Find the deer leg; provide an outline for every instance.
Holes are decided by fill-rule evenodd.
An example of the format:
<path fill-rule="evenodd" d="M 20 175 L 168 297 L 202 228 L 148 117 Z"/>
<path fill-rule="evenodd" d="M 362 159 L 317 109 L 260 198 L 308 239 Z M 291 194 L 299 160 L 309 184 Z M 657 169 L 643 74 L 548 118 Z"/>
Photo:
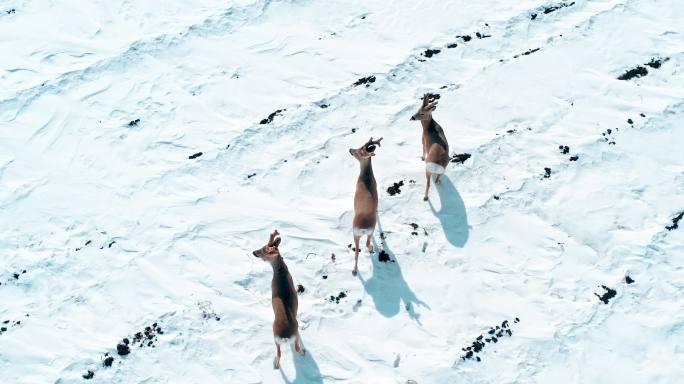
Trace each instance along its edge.
<path fill-rule="evenodd" d="M 369 252 L 372 253 L 373 251 L 373 246 L 371 244 L 371 235 L 368 235 L 367 237 L 366 246 Z"/>
<path fill-rule="evenodd" d="M 441 174 L 438 174 L 435 179 L 435 184 L 438 185 L 441 183 Z"/>
<path fill-rule="evenodd" d="M 274 369 L 278 369 L 280 368 L 280 364 L 281 350 L 280 346 L 276 341 L 276 355 L 274 361 Z"/>
<path fill-rule="evenodd" d="M 426 171 L 426 177 L 427 181 L 426 182 L 426 186 L 425 195 L 423 200 L 426 201 L 428 200 L 428 194 L 430 186 L 431 178 L 431 173 L 428 171 Z"/>
<path fill-rule="evenodd" d="M 354 239 L 355 249 L 354 248 L 355 254 L 355 263 L 354 268 L 352 272 L 353 275 L 356 275 L 358 272 L 358 264 L 359 248 L 359 244 L 360 236 L 358 236 L 354 235 Z"/>
<path fill-rule="evenodd" d="M 301 355 L 304 356 L 306 351 L 301 347 L 300 337 L 299 333 L 297 333 L 295 341 L 295 351 Z"/>

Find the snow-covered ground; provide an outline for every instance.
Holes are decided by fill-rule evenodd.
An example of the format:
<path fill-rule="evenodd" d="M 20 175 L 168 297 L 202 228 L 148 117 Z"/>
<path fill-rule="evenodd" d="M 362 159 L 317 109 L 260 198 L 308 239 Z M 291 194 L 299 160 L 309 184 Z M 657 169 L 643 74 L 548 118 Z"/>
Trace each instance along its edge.
<path fill-rule="evenodd" d="M 592 383 L 677 383 L 684 377 L 684 222 L 673 222 L 684 209 L 684 10 L 680 0 L 476 1 L 165 1 L 75 0 L 69 2 L 10 0 L 0 3 L 0 380 L 4 383 Z M 269 266 L 251 255 L 276 227 L 283 235 L 281 250 L 296 283 L 306 288 L 299 298 L 299 319 L 306 357 L 284 350 L 280 371 L 272 368 L 274 354 Z M 376 255 L 361 254 L 359 277 L 352 277 L 351 221 L 358 162 L 347 153 L 372 137 L 385 137 L 373 160 L 380 191 L 379 223 L 374 241 L 393 261 L 382 263 Z M 423 202 L 424 179 L 419 123 L 408 121 L 425 91 L 441 95 L 435 117 L 445 130 L 453 154 L 471 154 L 463 164 L 451 163 L 442 184 Z M 135 341 L 128 355 L 120 356 L 116 347 L 125 337 Z M 631 69 L 645 76 L 617 80 Z M 399 194 L 390 195 L 386 189 L 402 181 Z"/>

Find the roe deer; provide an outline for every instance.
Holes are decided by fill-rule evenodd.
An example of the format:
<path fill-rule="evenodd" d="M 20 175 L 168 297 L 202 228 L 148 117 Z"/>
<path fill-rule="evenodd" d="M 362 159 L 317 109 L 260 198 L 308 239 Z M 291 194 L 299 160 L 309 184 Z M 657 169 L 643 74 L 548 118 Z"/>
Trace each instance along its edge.
<path fill-rule="evenodd" d="M 265 261 L 269 262 L 273 270 L 273 276 L 271 285 L 272 289 L 272 305 L 275 316 L 273 327 L 273 331 L 276 348 L 276 356 L 274 362 L 274 369 L 280 368 L 281 344 L 288 343 L 294 341 L 295 345 L 295 351 L 304 356 L 305 352 L 301 347 L 297 318 L 298 299 L 291 275 L 278 249 L 281 239 L 276 229 L 270 236 L 268 244 L 259 249 L 254 251 L 253 255 Z"/>
<path fill-rule="evenodd" d="M 435 184 L 440 184 L 440 180 L 441 176 L 445 171 L 450 159 L 448 152 L 449 150 L 448 143 L 443 130 L 439 124 L 432 119 L 432 113 L 436 108 L 438 101 L 430 101 L 430 94 L 425 93 L 423 97 L 422 104 L 417 113 L 412 116 L 410 120 L 419 120 L 423 128 L 422 138 L 423 154 L 422 159 L 426 164 L 426 175 L 427 183 L 425 192 L 424 201 L 428 201 L 428 195 L 432 174 L 437 175 L 435 179 Z"/>
<path fill-rule="evenodd" d="M 378 197 L 376 181 L 374 177 L 371 161 L 371 157 L 375 155 L 376 145 L 380 146 L 381 138 L 374 141 L 372 137 L 369 141 L 357 149 L 349 149 L 350 154 L 358 160 L 360 164 L 360 173 L 357 182 L 354 201 L 353 235 L 355 247 L 355 264 L 352 272 L 355 276 L 358 272 L 359 239 L 363 236 L 367 236 L 366 246 L 370 252 L 372 252 L 371 239 L 376 224 L 377 218 Z"/>

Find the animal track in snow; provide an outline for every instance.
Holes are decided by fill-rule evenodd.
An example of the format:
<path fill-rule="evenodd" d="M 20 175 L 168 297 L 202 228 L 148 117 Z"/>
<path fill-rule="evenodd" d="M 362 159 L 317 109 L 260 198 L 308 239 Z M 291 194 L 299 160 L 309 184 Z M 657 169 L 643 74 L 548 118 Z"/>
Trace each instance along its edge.
<path fill-rule="evenodd" d="M 217 321 L 221 321 L 221 317 L 218 316 L 213 309 L 211 301 L 207 300 L 201 300 L 197 302 L 198 307 L 202 312 L 202 318 L 207 320 L 209 319 L 213 319 Z"/>

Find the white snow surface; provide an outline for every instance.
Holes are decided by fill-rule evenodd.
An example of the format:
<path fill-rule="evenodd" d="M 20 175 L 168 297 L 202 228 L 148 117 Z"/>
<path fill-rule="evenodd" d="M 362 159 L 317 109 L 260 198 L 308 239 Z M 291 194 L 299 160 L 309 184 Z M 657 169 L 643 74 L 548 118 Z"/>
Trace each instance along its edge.
<path fill-rule="evenodd" d="M 0 327 L 0 383 L 678 383 L 684 376 L 684 219 L 678 228 L 666 229 L 684 208 L 684 9 L 680 0 L 474 1 L 303 1 L 236 1 L 8 0 L 0 4 Z M 250 253 L 264 245 L 275 227 L 282 233 L 281 251 L 296 284 L 303 284 L 298 316 L 306 357 L 285 347 L 280 370 L 273 370 L 271 267 Z M 374 243 L 394 260 L 382 264 L 376 254 L 361 253 L 359 277 L 351 276 L 353 196 L 360 166 L 347 152 L 372 138 L 385 137 L 373 160 L 380 198 Z M 434 118 L 444 128 L 452 154 L 472 154 L 463 164 L 452 163 L 426 203 L 422 199 L 425 183 L 420 124 L 409 120 L 425 91 L 441 94 Z M 118 356 L 116 345 L 155 322 L 163 331 L 152 346 L 134 344 L 129 355 Z M 507 319 L 512 333 L 489 342 L 470 359 L 461 359 L 476 338 Z M 639 64 L 649 70 L 646 76 L 623 81 L 616 78 Z M 669 58 L 658 69 L 643 65 L 654 58 Z M 616 296 L 602 303 L 603 285 L 615 290 Z M 403 180 L 400 194 L 389 196 L 387 188 Z M 352 84 L 365 76 L 376 76 L 370 86 Z M 115 358 L 111 367 L 103 367 L 106 352 Z M 424 53 L 428 48 L 442 50 L 428 59 Z M 270 124 L 259 123 L 280 108 Z M 90 369 L 95 376 L 89 381 L 81 377 Z"/>

